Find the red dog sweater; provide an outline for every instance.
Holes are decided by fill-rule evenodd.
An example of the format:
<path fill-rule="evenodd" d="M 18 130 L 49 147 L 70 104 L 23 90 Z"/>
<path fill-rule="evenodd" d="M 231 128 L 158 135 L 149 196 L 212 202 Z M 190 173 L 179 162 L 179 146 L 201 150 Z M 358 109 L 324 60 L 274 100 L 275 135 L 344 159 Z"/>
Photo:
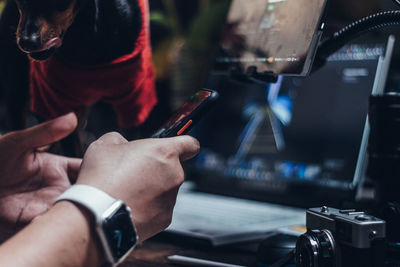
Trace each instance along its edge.
<path fill-rule="evenodd" d="M 88 107 L 99 101 L 110 103 L 116 113 L 119 126 L 125 128 L 137 126 L 144 122 L 157 101 L 154 82 L 154 69 L 152 63 L 152 57 L 149 34 L 149 13 L 147 0 L 138 0 L 142 16 L 142 28 L 133 52 L 104 65 L 90 66 L 75 65 L 65 62 L 54 56 L 46 61 L 41 62 L 30 60 L 30 77 L 31 111 L 47 119 L 51 119 L 72 111 L 79 116 Z"/>

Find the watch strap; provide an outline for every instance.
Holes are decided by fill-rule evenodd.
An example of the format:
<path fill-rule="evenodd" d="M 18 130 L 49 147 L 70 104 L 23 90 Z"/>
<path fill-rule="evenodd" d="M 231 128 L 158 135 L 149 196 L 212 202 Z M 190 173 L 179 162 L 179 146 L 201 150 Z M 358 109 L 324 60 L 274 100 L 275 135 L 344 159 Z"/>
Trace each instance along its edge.
<path fill-rule="evenodd" d="M 106 193 L 94 187 L 86 185 L 73 185 L 57 198 L 55 202 L 56 203 L 60 201 L 65 200 L 71 201 L 82 205 L 90 211 L 97 219 L 103 215 L 117 200 L 113 198 Z"/>

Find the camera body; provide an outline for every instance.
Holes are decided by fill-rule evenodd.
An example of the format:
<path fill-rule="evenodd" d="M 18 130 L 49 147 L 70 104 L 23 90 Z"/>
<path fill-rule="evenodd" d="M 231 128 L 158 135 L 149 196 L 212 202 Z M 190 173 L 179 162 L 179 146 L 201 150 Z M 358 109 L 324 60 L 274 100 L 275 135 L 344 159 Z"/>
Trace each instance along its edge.
<path fill-rule="evenodd" d="M 386 222 L 380 219 L 355 210 L 340 210 L 333 208 L 324 207 L 307 209 L 306 220 L 307 232 L 300 236 L 296 244 L 296 249 L 295 254 L 297 266 L 322 266 L 327 267 L 332 266 L 336 267 L 359 266 L 383 266 L 385 258 L 385 250 Z"/>

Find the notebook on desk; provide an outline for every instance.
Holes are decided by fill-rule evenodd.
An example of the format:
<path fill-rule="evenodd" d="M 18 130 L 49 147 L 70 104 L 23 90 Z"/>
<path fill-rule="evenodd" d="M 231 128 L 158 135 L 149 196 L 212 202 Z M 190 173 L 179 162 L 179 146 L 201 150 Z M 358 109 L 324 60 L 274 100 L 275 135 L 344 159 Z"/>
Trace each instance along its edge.
<path fill-rule="evenodd" d="M 194 188 L 183 187 L 178 196 L 172 223 L 167 232 L 207 241 L 216 246 L 265 238 L 273 230 L 289 231 L 300 234 L 305 224 L 305 208 L 314 206 L 329 205 L 338 207 L 347 201 L 352 201 L 360 187 L 366 167 L 365 163 L 369 128 L 367 118 L 369 95 L 383 92 L 386 81 L 394 40 L 391 36 L 388 43 L 354 44 L 345 47 L 329 58 L 326 65 L 309 77 L 280 77 L 278 83 L 271 85 L 246 85 L 232 81 L 226 84 L 220 93 L 221 100 L 216 109 L 191 132 L 201 141 L 202 149 L 187 169 L 187 176 L 194 179 Z"/>

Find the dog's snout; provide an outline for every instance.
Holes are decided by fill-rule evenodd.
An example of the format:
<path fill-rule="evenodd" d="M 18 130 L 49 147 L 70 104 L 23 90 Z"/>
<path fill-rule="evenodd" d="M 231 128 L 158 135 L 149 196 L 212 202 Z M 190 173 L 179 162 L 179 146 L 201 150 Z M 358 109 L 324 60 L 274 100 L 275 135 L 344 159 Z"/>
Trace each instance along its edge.
<path fill-rule="evenodd" d="M 37 34 L 33 34 L 29 35 L 21 35 L 18 40 L 18 44 L 22 50 L 26 51 L 27 52 L 31 52 L 40 49 L 41 45 L 40 38 Z"/>

